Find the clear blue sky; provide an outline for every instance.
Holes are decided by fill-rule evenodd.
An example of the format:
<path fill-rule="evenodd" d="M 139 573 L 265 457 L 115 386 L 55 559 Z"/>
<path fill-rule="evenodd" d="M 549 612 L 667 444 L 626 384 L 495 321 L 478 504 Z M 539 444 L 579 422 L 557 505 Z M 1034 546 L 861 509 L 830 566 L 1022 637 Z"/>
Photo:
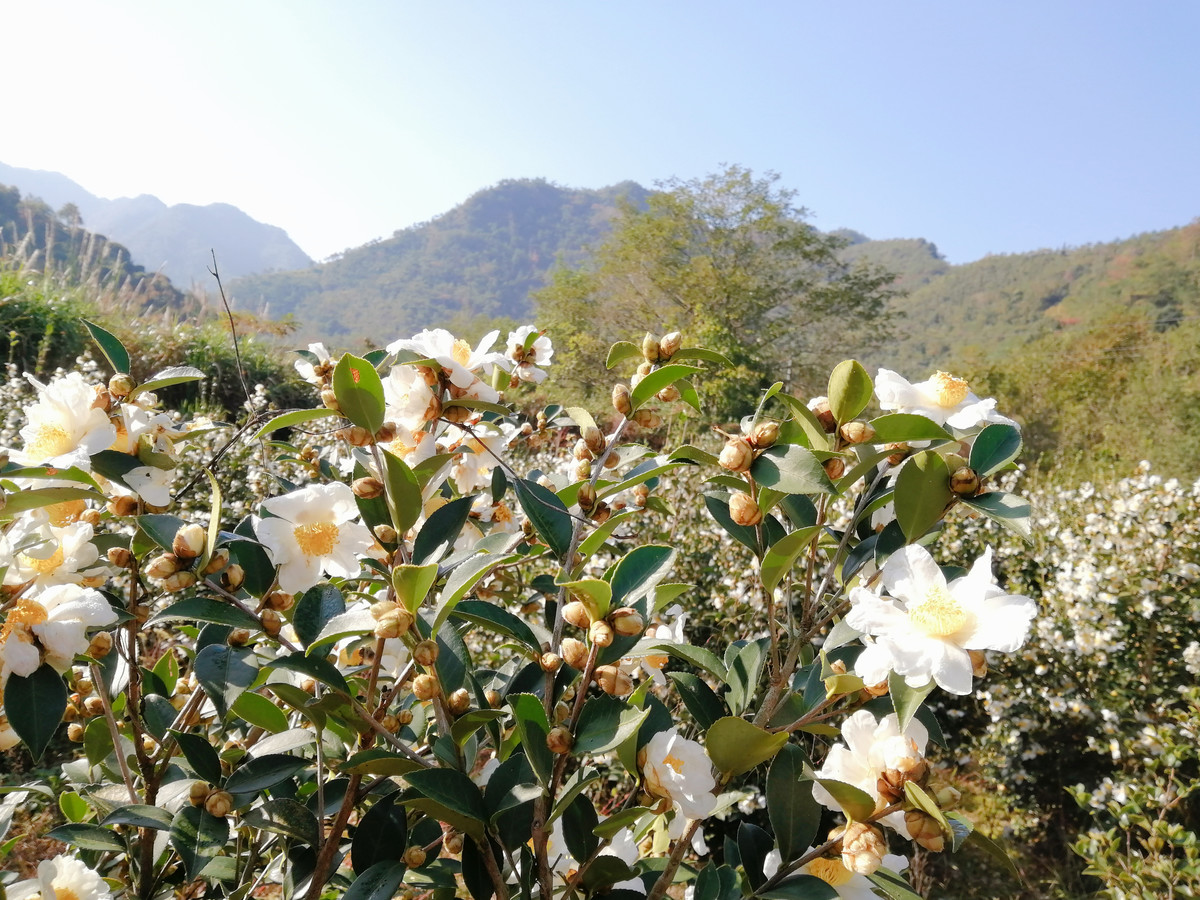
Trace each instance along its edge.
<path fill-rule="evenodd" d="M 0 132 L 0 162 L 63 172 L 102 197 L 153 193 L 168 202 L 227 202 L 282 228 L 317 259 L 439 214 L 501 178 L 541 176 L 571 187 L 701 176 L 727 162 L 777 172 L 822 228 L 852 227 L 874 237 L 926 237 L 956 263 L 996 253 L 1101 241 L 1185 223 L 1200 215 L 1200 7 L 1196 2 L 882 2 L 832 3 L 671 0 L 356 2 L 206 0 L 202 2 L 65 2 L 9 4 L 4 13 L 5 124 Z"/>

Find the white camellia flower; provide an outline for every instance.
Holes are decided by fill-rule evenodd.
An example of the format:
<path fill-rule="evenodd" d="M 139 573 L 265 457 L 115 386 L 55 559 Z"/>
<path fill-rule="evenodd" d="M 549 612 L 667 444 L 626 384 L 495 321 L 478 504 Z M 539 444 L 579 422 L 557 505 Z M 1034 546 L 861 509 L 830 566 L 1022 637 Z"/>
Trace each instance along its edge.
<path fill-rule="evenodd" d="M 901 735 L 898 719 L 893 713 L 878 721 L 870 711 L 859 710 L 848 718 L 842 725 L 843 743 L 835 744 L 830 750 L 822 766 L 816 773 L 817 777 L 849 784 L 862 790 L 876 800 L 878 809 L 889 804 L 886 799 L 881 799 L 878 784 L 881 775 L 890 770 L 905 770 L 923 762 L 928 733 L 923 724 L 914 718 Z M 841 810 L 840 805 L 822 785 L 813 783 L 813 798 L 829 809 Z M 904 825 L 903 812 L 896 812 L 880 820 L 907 837 L 908 832 Z"/>
<path fill-rule="evenodd" d="M 98 591 L 72 584 L 50 586 L 34 596 L 19 597 L 8 611 L 0 630 L 0 688 L 12 673 L 25 677 L 33 674 L 44 661 L 61 673 L 69 668 L 75 656 L 87 650 L 89 643 L 88 628 L 114 624 L 118 617 L 110 605 Z"/>
<path fill-rule="evenodd" d="M 873 883 L 866 876 L 854 873 L 847 869 L 838 858 L 819 857 L 796 870 L 796 874 L 807 874 L 820 879 L 830 885 L 841 900 L 878 900 L 878 896 L 873 889 Z M 768 879 L 773 877 L 779 869 L 781 858 L 778 850 L 771 850 L 764 859 L 764 873 Z M 907 868 L 908 861 L 905 857 L 890 854 L 883 857 L 883 866 L 895 872 L 900 872 Z M 814 849 L 809 847 L 805 854 Z"/>
<path fill-rule="evenodd" d="M 940 371 L 926 381 L 914 385 L 895 372 L 881 367 L 875 381 L 875 393 L 883 410 L 917 414 L 930 419 L 940 425 L 945 424 L 960 430 L 966 430 L 985 423 L 1017 424 L 995 411 L 996 401 L 990 398 L 982 399 L 970 391 L 966 381 Z"/>
<path fill-rule="evenodd" d="M 474 435 L 453 426 L 447 433 L 448 446 L 451 451 L 463 449 L 452 469 L 451 474 L 460 494 L 467 495 L 490 486 L 494 469 L 508 445 L 519 433 L 517 428 L 509 423 L 501 423 L 498 431 L 492 426 L 482 424 L 474 428 Z"/>
<path fill-rule="evenodd" d="M 698 742 L 682 738 L 674 727 L 655 734 L 639 754 L 639 762 L 643 776 L 645 789 L 654 796 L 671 800 L 686 819 L 702 819 L 712 814 L 716 807 L 717 799 L 713 792 L 717 786 L 711 762 L 704 749 Z"/>
<path fill-rule="evenodd" d="M 306 590 L 319 582 L 323 571 L 333 576 L 349 578 L 359 574 L 360 556 L 366 554 L 375 540 L 366 526 L 357 521 L 358 511 L 352 491 L 346 484 L 336 483 L 309 486 L 263 502 L 263 509 L 272 514 L 271 518 L 255 518 L 254 525 L 256 534 L 279 569 L 280 589 L 290 593 Z"/>
<path fill-rule="evenodd" d="M 38 864 L 37 878 L 24 881 L 10 887 L 8 893 L 9 900 L 31 900 L 40 894 L 41 900 L 105 900 L 112 896 L 109 887 L 99 874 L 86 866 L 81 860 L 65 855 L 61 855 L 49 860 L 43 860 Z"/>
<path fill-rule="evenodd" d="M 397 365 L 392 367 L 387 377 L 382 380 L 385 403 L 385 418 L 405 427 L 409 432 L 421 429 L 426 423 L 437 416 L 439 409 L 433 392 L 418 367 L 411 365 Z"/>
<path fill-rule="evenodd" d="M 12 452 L 12 459 L 22 465 L 47 465 L 64 468 L 74 465 L 84 469 L 90 469 L 90 455 L 106 450 L 114 441 L 118 432 L 104 411 L 93 406 L 97 396 L 95 388 L 86 382 L 80 373 L 72 372 L 45 385 L 30 376 L 26 376 L 39 393 L 39 399 L 25 410 L 28 422 L 19 432 L 25 443 L 24 448 Z"/>
<path fill-rule="evenodd" d="M 301 377 L 311 384 L 318 385 L 323 381 L 316 373 L 314 363 L 302 356 L 294 362 L 294 367 Z M 323 343 L 309 343 L 307 350 L 317 358 L 318 364 L 327 363 L 331 360 L 330 354 Z"/>
<path fill-rule="evenodd" d="M 508 358 L 515 364 L 514 373 L 519 380 L 539 384 L 545 380 L 547 373 L 540 367 L 551 364 L 553 349 L 550 339 L 544 334 L 539 332 L 535 326 L 525 325 L 510 333 L 506 342 Z M 539 335 L 527 349 L 526 345 L 529 337 L 535 334 Z"/>
<path fill-rule="evenodd" d="M 123 477 L 131 489 L 147 503 L 153 506 L 165 507 L 171 503 L 170 489 L 174 479 L 174 470 L 164 469 L 153 466 L 139 466 L 128 471 Z"/>
<path fill-rule="evenodd" d="M 426 329 L 410 339 L 398 340 L 386 346 L 389 353 L 406 350 L 419 354 L 423 358 L 433 359 L 446 371 L 452 385 L 464 389 L 470 388 L 478 379 L 476 372 L 490 373 L 496 365 L 503 366 L 505 357 L 491 349 L 500 333 L 496 329 L 485 335 L 474 350 L 465 340 L 455 338 L 450 332 L 443 329 Z"/>
<path fill-rule="evenodd" d="M 848 626 L 874 638 L 856 660 L 855 672 L 869 684 L 881 683 L 892 671 L 904 677 L 908 685 L 919 688 L 933 679 L 943 689 L 963 696 L 972 690 L 972 664 L 968 650 L 1015 651 L 1024 644 L 1038 606 L 1030 597 L 1005 594 L 997 585 L 992 574 L 992 552 L 990 548 L 973 564 L 968 574 L 949 583 L 927 550 L 912 544 L 891 555 L 881 572 L 883 595 L 857 587 L 850 594 L 852 607 L 845 618 Z"/>
<path fill-rule="evenodd" d="M 644 639 L 673 644 L 685 644 L 686 639 L 684 630 L 687 616 L 681 605 L 675 604 L 663 611 L 667 621 L 652 625 L 646 630 Z M 667 685 L 663 669 L 669 661 L 669 655 L 657 651 L 653 651 L 641 657 L 625 657 L 621 663 L 621 668 L 633 675 L 639 667 L 660 687 Z"/>
<path fill-rule="evenodd" d="M 66 583 L 83 584 L 92 579 L 102 579 L 111 573 L 106 565 L 95 566 L 99 559 L 99 551 L 92 542 L 94 534 L 92 525 L 84 522 L 77 522 L 60 527 L 34 517 L 23 517 L 11 529 L 9 536 L 14 545 L 24 548 L 14 555 L 4 576 L 4 584 L 19 585 L 31 580 L 35 581 L 35 590 L 53 585 Z"/>

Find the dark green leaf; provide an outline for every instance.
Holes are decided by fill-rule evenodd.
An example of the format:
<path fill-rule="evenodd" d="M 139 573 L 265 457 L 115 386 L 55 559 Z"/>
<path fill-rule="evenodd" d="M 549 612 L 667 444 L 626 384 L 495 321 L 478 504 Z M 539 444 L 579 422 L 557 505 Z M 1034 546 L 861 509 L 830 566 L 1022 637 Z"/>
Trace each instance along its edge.
<path fill-rule="evenodd" d="M 48 664 L 43 664 L 29 676 L 10 674 L 4 690 L 5 711 L 10 725 L 26 746 L 35 760 L 40 759 L 54 735 L 66 709 L 68 696 L 66 686 L 61 676 Z"/>
<path fill-rule="evenodd" d="M 462 619 L 476 624 L 499 635 L 512 638 L 539 652 L 542 642 L 526 622 L 519 617 L 499 606 L 479 600 L 463 600 L 454 609 L 451 618 Z"/>
<path fill-rule="evenodd" d="M 808 849 L 817 834 L 821 816 L 821 808 L 812 795 L 812 782 L 804 780 L 805 754 L 797 745 L 785 744 L 774 759 L 768 773 L 765 790 L 769 816 L 783 863 L 790 862 Z"/>
<path fill-rule="evenodd" d="M 466 775 L 460 772 L 444 768 L 432 768 L 409 772 L 404 776 L 405 780 L 422 795 L 456 813 L 469 819 L 482 822 L 488 818 L 482 794 L 476 784 Z"/>
<path fill-rule="evenodd" d="M 456 567 L 449 577 L 437 603 L 432 630 L 437 631 L 453 611 L 463 597 L 475 587 L 495 567 L 521 558 L 517 556 L 482 553 L 465 560 Z"/>
<path fill-rule="evenodd" d="M 197 654 L 194 664 L 194 669 L 197 679 L 216 707 L 219 715 L 223 718 L 237 698 L 256 678 L 258 672 L 252 651 L 221 645 L 210 645 Z"/>
<path fill-rule="evenodd" d="M 346 612 L 345 600 L 340 590 L 328 583 L 320 583 L 308 589 L 297 602 L 293 611 L 292 624 L 303 645 L 307 647 L 316 640 L 327 623 L 336 616 Z"/>
<path fill-rule="evenodd" d="M 341 413 L 354 424 L 364 428 L 373 435 L 380 429 L 384 421 L 385 405 L 382 382 L 374 366 L 366 360 L 348 353 L 342 356 L 335 368 L 332 380 L 332 385 Z"/>
<path fill-rule="evenodd" d="M 618 341 L 611 346 L 606 361 L 606 366 L 609 370 L 626 359 L 637 358 L 642 358 L 642 352 L 640 347 L 628 341 Z"/>
<path fill-rule="evenodd" d="M 143 827 L 158 830 L 169 830 L 172 825 L 172 813 L 160 807 L 141 804 L 132 804 L 120 807 L 103 818 L 102 825 L 109 826 L 120 824 L 135 827 Z"/>
<path fill-rule="evenodd" d="M 342 896 L 342 900 L 392 900 L 404 879 L 406 868 L 403 862 L 393 861 L 382 861 L 375 864 L 359 875 Z"/>
<path fill-rule="evenodd" d="M 186 760 L 198 777 L 214 785 L 220 783 L 222 776 L 222 770 L 221 763 L 216 751 L 208 740 L 200 736 L 176 731 L 171 732 L 183 753 Z"/>
<path fill-rule="evenodd" d="M 354 836 L 351 851 L 351 860 L 354 871 L 360 875 L 377 863 L 393 862 L 402 858 L 407 846 L 408 830 L 405 806 L 395 804 L 400 792 L 394 792 L 377 800 L 362 818 Z"/>
<path fill-rule="evenodd" d="M 848 817 L 858 821 L 864 821 L 874 813 L 876 805 L 875 799 L 864 791 L 852 785 L 834 780 L 817 778 L 816 780 L 833 798 Z"/>
<path fill-rule="evenodd" d="M 898 720 L 898 726 L 901 733 L 905 731 L 922 702 L 935 686 L 932 680 L 922 687 L 918 688 L 909 687 L 905 678 L 893 672 L 888 676 L 889 692 Z"/>
<path fill-rule="evenodd" d="M 914 891 L 901 875 L 885 868 L 881 868 L 868 877 L 876 889 L 892 900 L 922 900 L 922 895 Z"/>
<path fill-rule="evenodd" d="M 402 775 L 417 768 L 420 764 L 407 755 L 398 753 L 389 747 L 376 747 L 354 753 L 338 769 L 345 775 L 386 775 L 391 776 Z"/>
<path fill-rule="evenodd" d="M 423 525 L 414 542 L 412 558 L 412 564 L 419 565 L 439 562 L 456 540 L 468 518 L 473 501 L 473 495 L 450 501 L 431 514 Z"/>
<path fill-rule="evenodd" d="M 284 836 L 303 844 L 314 845 L 318 842 L 318 823 L 312 811 L 297 801 L 286 798 L 280 798 L 267 801 L 244 814 L 241 821 L 244 825 Z"/>
<path fill-rule="evenodd" d="M 707 672 L 720 682 L 725 682 L 728 677 L 728 669 L 717 655 L 704 648 L 689 644 L 662 643 L 657 645 L 651 649 L 661 651 L 689 663 Z"/>
<path fill-rule="evenodd" d="M 773 849 L 774 843 L 769 833 L 763 829 L 750 823 L 742 822 L 739 826 L 736 839 L 742 866 L 751 887 L 757 889 L 765 882 L 764 867 L 767 854 Z"/>
<path fill-rule="evenodd" d="M 788 494 L 804 494 L 835 493 L 835 488 L 821 463 L 811 450 L 796 444 L 777 444 L 758 455 L 751 467 L 750 474 L 758 483 Z"/>
<path fill-rule="evenodd" d="M 564 557 L 570 545 L 573 531 L 572 520 L 565 504 L 555 493 L 532 481 L 525 479 L 517 479 L 513 482 L 518 502 L 539 536 L 560 560 Z"/>
<path fill-rule="evenodd" d="M 995 423 L 986 426 L 975 438 L 972 444 L 969 465 L 982 479 L 1003 468 L 1013 461 L 1020 452 L 1022 445 L 1022 438 L 1019 430 L 1011 425 Z"/>
<path fill-rule="evenodd" d="M 922 451 L 910 458 L 897 475 L 893 501 L 897 520 L 908 542 L 913 542 L 922 536 L 940 520 L 954 497 L 949 488 L 949 473 L 946 463 L 940 455 L 931 451 Z"/>
<path fill-rule="evenodd" d="M 727 681 L 730 689 L 727 698 L 731 709 L 737 716 L 749 709 L 755 697 L 766 657 L 766 652 L 762 642 L 752 641 L 739 648 L 732 644 L 728 649 L 726 658 L 729 662 Z"/>
<path fill-rule="evenodd" d="M 265 663 L 262 666 L 267 669 L 278 668 L 310 676 L 343 693 L 349 693 L 349 688 L 345 678 L 329 660 L 318 656 L 308 656 L 300 651 Z"/>
<path fill-rule="evenodd" d="M 172 621 L 209 622 L 254 630 L 261 630 L 261 623 L 254 615 L 234 605 L 206 596 L 193 596 L 177 602 L 155 615 L 148 624 L 154 625 Z"/>
<path fill-rule="evenodd" d="M 85 319 L 81 319 L 82 324 L 86 327 L 116 373 L 128 374 L 130 370 L 130 360 L 128 352 L 120 340 L 113 334 L 100 326 Z"/>
<path fill-rule="evenodd" d="M 201 808 L 186 806 L 175 815 L 170 832 L 170 842 L 183 863 L 188 878 L 195 878 L 209 861 L 221 851 L 230 838 L 229 827 L 225 818 L 214 817 Z"/>
<path fill-rule="evenodd" d="M 1031 541 L 1030 519 L 1031 509 L 1029 502 L 1014 494 L 1000 491 L 993 491 L 988 493 L 980 494 L 972 498 L 960 498 L 963 503 L 993 519 L 1011 530 L 1027 542 Z"/>
<path fill-rule="evenodd" d="M 821 530 L 821 526 L 813 525 L 792 532 L 770 547 L 764 556 L 760 568 L 760 578 L 767 591 L 773 591 L 787 574 L 800 556 L 807 550 Z"/>
<path fill-rule="evenodd" d="M 124 480 L 124 476 L 133 469 L 138 468 L 144 465 L 136 456 L 112 450 L 104 450 L 91 456 L 90 460 L 93 471 L 106 478 L 128 487 Z"/>
<path fill-rule="evenodd" d="M 806 874 L 799 874 L 790 877 L 774 887 L 758 895 L 766 900 L 837 900 L 841 896 L 834 887 L 823 880 L 814 876 Z"/>
<path fill-rule="evenodd" d="M 546 745 L 546 739 L 550 730 L 547 716 L 541 700 L 532 694 L 509 694 L 507 701 L 513 712 L 515 723 L 530 766 L 541 784 L 549 784 L 554 759 Z"/>
<path fill-rule="evenodd" d="M 707 729 L 718 719 L 729 714 L 723 702 L 702 679 L 690 673 L 674 671 L 667 674 L 675 684 L 686 707 L 702 729 Z"/>
<path fill-rule="evenodd" d="M 174 724 L 177 713 L 168 698 L 161 694 L 154 693 L 146 695 L 143 699 L 143 719 L 150 734 L 157 740 L 161 740 L 165 735 L 168 729 Z"/>
<path fill-rule="evenodd" d="M 168 514 L 147 514 L 136 517 L 139 526 L 152 540 L 162 548 L 170 553 L 176 533 L 184 523 L 180 517 Z"/>
<path fill-rule="evenodd" d="M 649 714 L 650 709 L 640 710 L 614 697 L 602 694 L 586 701 L 579 718 L 572 752 L 578 755 L 606 752 L 615 748 L 637 732 L 641 724 Z"/>
<path fill-rule="evenodd" d="M 283 711 L 267 698 L 259 694 L 251 692 L 247 692 L 238 697 L 232 707 L 234 714 L 249 723 L 263 729 L 272 734 L 277 734 L 287 730 L 289 726 L 286 716 Z"/>
<path fill-rule="evenodd" d="M 669 573 L 676 554 L 673 548 L 663 545 L 648 544 L 634 549 L 619 560 L 611 571 L 612 603 L 614 607 L 629 606 L 644 596 L 664 579 Z"/>
<path fill-rule="evenodd" d="M 85 850 L 116 852 L 123 854 L 127 849 L 124 841 L 111 829 L 96 824 L 63 824 L 45 834 L 47 838 L 64 842 Z"/>
<path fill-rule="evenodd" d="M 225 789 L 231 793 L 255 793 L 273 786 L 289 778 L 308 764 L 304 759 L 284 754 L 268 754 L 251 759 L 232 773 L 225 783 Z"/>
<path fill-rule="evenodd" d="M 507 714 L 501 709 L 479 709 L 470 711 L 455 721 L 451 730 L 452 737 L 460 747 L 477 731 L 489 722 L 503 717 Z"/>
<path fill-rule="evenodd" d="M 20 513 L 33 509 L 72 500 L 91 500 L 104 501 L 104 495 L 88 488 L 63 486 L 21 490 L 17 492 L 11 492 L 6 495 L 6 502 L 0 513 L 4 518 L 11 518 Z"/>

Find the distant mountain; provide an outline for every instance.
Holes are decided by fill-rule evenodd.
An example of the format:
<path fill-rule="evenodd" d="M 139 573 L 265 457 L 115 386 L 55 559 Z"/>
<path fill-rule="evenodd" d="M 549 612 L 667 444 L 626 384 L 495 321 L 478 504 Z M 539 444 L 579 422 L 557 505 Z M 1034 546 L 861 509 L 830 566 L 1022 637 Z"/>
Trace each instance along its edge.
<path fill-rule="evenodd" d="M 259 275 L 240 279 L 231 290 L 237 307 L 273 318 L 295 316 L 302 339 L 322 337 L 349 346 L 365 338 L 379 343 L 433 325 L 469 321 L 479 316 L 525 318 L 531 311 L 530 293 L 543 285 L 547 271 L 560 259 L 575 265 L 606 236 L 622 198 L 641 206 L 650 192 L 635 183 L 626 182 L 598 190 L 570 189 L 539 180 L 508 180 L 477 193 L 457 207 L 431 221 L 395 232 L 391 238 L 376 241 L 306 270 Z"/>
<path fill-rule="evenodd" d="M 276 270 L 301 269 L 312 262 L 281 228 L 258 222 L 234 206 L 220 203 L 203 206 L 180 204 L 169 206 L 150 194 L 112 200 L 98 197 L 60 173 L 18 168 L 0 163 L 0 183 L 16 186 L 27 198 L 37 197 L 59 212 L 70 203 L 78 212 L 81 224 L 126 246 L 137 263 L 152 271 L 160 270 L 175 283 L 185 287 L 194 282 L 208 289 L 212 280 L 208 270 L 214 249 L 223 279 Z"/>

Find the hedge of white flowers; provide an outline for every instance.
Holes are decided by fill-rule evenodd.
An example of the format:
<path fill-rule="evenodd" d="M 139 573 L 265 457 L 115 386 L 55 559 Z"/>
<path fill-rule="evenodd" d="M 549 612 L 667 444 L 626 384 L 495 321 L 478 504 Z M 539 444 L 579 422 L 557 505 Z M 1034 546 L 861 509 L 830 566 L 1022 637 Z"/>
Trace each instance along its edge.
<path fill-rule="evenodd" d="M 532 415 L 519 412 L 553 367 L 551 341 L 531 326 L 472 345 L 434 329 L 361 357 L 310 346 L 296 367 L 314 386 L 315 409 L 264 411 L 249 397 L 246 420 L 228 428 L 163 410 L 155 393 L 205 374 L 179 367 L 136 383 L 126 350 L 109 331 L 88 325 L 113 375 L 89 369 L 35 382 L 3 470 L 0 743 L 61 764 L 62 783 L 10 785 L 0 824 L 25 797 L 52 795 L 70 821 L 52 831 L 72 852 L 41 864 L 36 879 L 6 884 L 8 897 L 162 897 L 186 890 L 245 897 L 266 886 L 307 898 L 596 896 L 657 900 L 679 885 L 696 900 L 916 897 L 902 875 L 909 847 L 952 853 L 969 844 L 1002 855 L 956 808 L 960 797 L 933 772 L 925 752 L 942 735 L 927 698 L 970 694 L 992 655 L 1020 650 L 1038 609 L 1034 598 L 998 587 L 991 550 L 951 557 L 938 539 L 949 520 L 978 514 L 1027 539 L 1029 504 L 993 483 L 1021 450 L 1017 427 L 946 372 L 914 384 L 885 369 L 874 380 L 853 360 L 834 369 L 824 398 L 794 398 L 774 384 L 716 454 L 693 445 L 660 447 L 664 417 L 700 405 L 704 374 L 726 360 L 673 334 L 613 346 L 608 369 L 637 371 L 614 382 L 611 410 L 548 405 Z M 740 634 L 725 646 L 689 640 L 688 611 L 703 607 L 661 526 L 675 513 L 662 494 L 681 471 L 704 473 L 703 489 L 672 500 L 700 505 L 754 563 L 724 576 L 746 603 Z M 743 785 L 764 784 L 767 817 L 732 825 Z M 229 453 L 255 454 L 261 475 L 250 485 L 225 482 Z M 564 464 L 526 469 L 529 448 L 571 447 Z M 709 848 L 704 824 L 720 815 L 731 838 Z M 196 450 L 229 441 L 195 470 Z M 884 414 L 862 418 L 873 399 Z"/>

